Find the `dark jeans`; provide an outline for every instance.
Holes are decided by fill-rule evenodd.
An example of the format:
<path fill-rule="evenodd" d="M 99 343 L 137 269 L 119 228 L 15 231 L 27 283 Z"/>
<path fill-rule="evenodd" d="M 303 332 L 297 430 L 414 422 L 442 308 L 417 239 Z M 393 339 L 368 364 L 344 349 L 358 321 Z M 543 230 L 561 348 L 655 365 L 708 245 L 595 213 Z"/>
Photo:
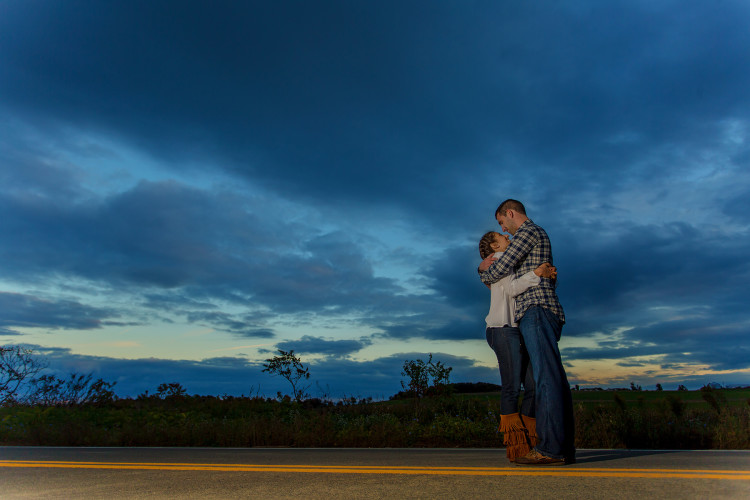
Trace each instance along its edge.
<path fill-rule="evenodd" d="M 553 458 L 571 458 L 575 456 L 575 427 L 571 392 L 558 347 L 562 326 L 557 316 L 547 309 L 540 306 L 532 306 L 526 311 L 519 324 L 533 369 L 536 385 L 536 425 L 539 441 L 536 448 L 540 453 Z"/>
<path fill-rule="evenodd" d="M 486 341 L 496 354 L 502 383 L 501 398 L 501 413 L 505 415 L 509 414 L 518 413 L 518 401 L 522 381 L 524 388 L 524 394 L 520 413 L 530 417 L 535 417 L 535 386 L 532 368 L 529 363 L 529 357 L 523 344 L 523 340 L 519 328 L 513 327 L 486 328 Z"/>

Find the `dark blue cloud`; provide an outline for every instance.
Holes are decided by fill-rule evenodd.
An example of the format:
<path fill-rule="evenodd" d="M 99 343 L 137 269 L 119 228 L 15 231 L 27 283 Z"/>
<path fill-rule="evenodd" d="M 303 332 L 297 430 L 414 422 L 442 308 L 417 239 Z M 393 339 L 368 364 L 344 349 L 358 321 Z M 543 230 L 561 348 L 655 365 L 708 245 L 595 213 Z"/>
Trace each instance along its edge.
<path fill-rule="evenodd" d="M 339 232 L 322 234 L 264 217 L 231 193 L 200 190 L 173 181 L 157 183 L 142 182 L 132 189 L 108 198 L 80 204 L 40 200 L 11 194 L 0 200 L 7 217 L 0 220 L 0 229 L 19 236 L 6 241 L 0 248 L 5 276 L 27 282 L 42 281 L 51 276 L 86 279 L 135 293 L 145 288 L 146 306 L 184 316 L 193 321 L 209 321 L 224 329 L 246 336 L 258 331 L 263 336 L 271 335 L 264 323 L 273 313 L 232 316 L 217 310 L 216 301 L 262 306 L 281 313 L 313 313 L 320 316 L 359 313 L 367 322 L 384 314 L 401 315 L 409 312 L 409 304 L 394 297 L 404 290 L 392 280 L 375 277 L 371 266 L 352 236 Z M 290 254 L 298 244 L 305 247 L 304 254 Z M 299 235 L 285 242 L 284 233 Z"/>
<path fill-rule="evenodd" d="M 104 324 L 113 324 L 111 320 L 120 316 L 118 312 L 112 309 L 91 307 L 72 300 L 46 300 L 25 294 L 0 292 L 0 327 L 9 327 L 11 333 L 13 328 L 31 328 L 72 329 L 85 330 L 101 328 Z"/>
<path fill-rule="evenodd" d="M 0 331 L 14 333 L 27 326 L 56 330 L 96 328 L 118 322 L 190 322 L 242 337 L 276 338 L 282 347 L 294 344 L 280 337 L 278 317 L 304 324 L 337 320 L 374 332 L 374 339 L 481 340 L 489 296 L 476 277 L 478 237 L 497 226 L 491 214 L 505 197 L 519 198 L 550 235 L 560 276 L 558 292 L 569 319 L 562 335 L 582 340 L 611 336 L 615 342 L 564 350 L 568 362 L 661 354 L 664 364 L 699 363 L 718 369 L 745 369 L 747 288 L 749 116 L 748 5 L 740 1 L 685 5 L 681 2 L 614 1 L 605 4 L 404 2 L 295 4 L 171 1 L 95 2 L 77 0 L 61 3 L 4 2 L 0 10 L 0 230 L 0 265 L 5 302 Z M 360 332 L 340 341 L 309 336 L 303 344 L 310 353 L 345 357 L 363 346 Z M 94 288 L 115 291 L 133 305 L 130 312 L 86 303 Z M 380 251 L 396 234 L 412 234 L 412 241 Z M 106 167 L 114 163 L 127 172 L 124 180 Z"/>
<path fill-rule="evenodd" d="M 726 201 L 723 207 L 722 211 L 726 216 L 729 219 L 745 225 L 750 224 L 750 191 L 744 190 L 741 194 Z M 750 164 L 750 154 L 748 154 L 747 158 L 741 163 L 745 165 Z"/>
<path fill-rule="evenodd" d="M 336 340 L 304 335 L 300 339 L 291 341 L 286 341 L 276 344 L 276 348 L 285 351 L 294 351 L 298 356 L 308 354 L 319 354 L 336 358 L 344 357 L 357 352 L 372 344 L 372 340 L 364 337 L 357 340 L 353 339 Z M 259 352 L 271 353 L 275 351 L 269 350 L 262 350 Z"/>
<path fill-rule="evenodd" d="M 705 141 L 706 127 L 728 115 L 747 119 L 744 90 L 750 82 L 745 58 L 747 5 L 725 1 L 720 7 L 693 5 L 689 15 L 676 16 L 673 3 L 625 2 L 586 7 L 556 4 L 533 6 L 422 4 L 329 2 L 324 5 L 217 4 L 206 10 L 200 2 L 121 2 L 102 6 L 83 2 L 46 6 L 44 16 L 20 2 L 7 6 L 2 25 L 5 66 L 0 88 L 12 112 L 110 132 L 169 161 L 178 169 L 203 157 L 272 188 L 324 204 L 332 199 L 437 210 L 446 199 L 460 206 L 460 196 L 443 188 L 455 182 L 457 165 L 475 165 L 477 175 L 488 175 L 498 164 L 541 165 L 541 174 L 576 176 L 582 188 L 597 183 L 665 143 Z M 441 189 L 442 201 L 432 194 Z"/>
<path fill-rule="evenodd" d="M 67 349 L 40 348 L 35 351 L 48 361 L 48 368 L 51 373 L 64 377 L 71 373 L 92 373 L 95 378 L 101 378 L 110 383 L 115 382 L 115 393 L 121 397 L 134 397 L 145 392 L 154 393 L 160 384 L 176 382 L 181 384 L 189 394 L 232 395 L 254 395 L 268 388 L 267 395 L 275 395 L 274 389 L 281 390 L 283 386 L 275 384 L 261 373 L 262 366 L 236 357 L 207 358 L 200 361 L 184 360 L 171 360 L 151 358 L 145 359 L 122 359 L 100 356 L 90 356 L 74 354 Z"/>
<path fill-rule="evenodd" d="M 115 391 L 119 397 L 134 397 L 147 391 L 153 394 L 161 383 L 179 382 L 190 394 L 227 395 L 261 395 L 274 397 L 277 392 L 290 393 L 290 388 L 285 380 L 262 372 L 262 362 L 251 362 L 237 357 L 224 357 L 208 358 L 198 361 L 187 360 L 143 359 L 121 359 L 99 356 L 89 356 L 73 354 L 67 349 L 29 346 L 47 362 L 49 372 L 66 378 L 70 373 L 90 373 L 109 382 L 116 382 Z M 428 353 L 412 352 L 395 354 L 370 361 L 356 362 L 343 357 L 334 356 L 317 363 L 308 363 L 304 356 L 300 356 L 304 365 L 310 368 L 310 394 L 319 397 L 324 396 L 336 399 L 352 396 L 385 399 L 401 390 L 401 370 L 405 361 L 413 359 L 427 359 Z M 494 381 L 498 378 L 497 370 L 478 366 L 474 361 L 467 358 L 443 353 L 433 353 L 433 359 L 453 368 L 450 379 L 457 382 Z"/>
<path fill-rule="evenodd" d="M 244 315 L 238 316 L 220 312 L 189 311 L 184 315 L 190 324 L 199 324 L 212 327 L 217 330 L 228 332 L 240 337 L 261 338 L 274 338 L 275 334 L 273 329 L 265 328 L 265 321 L 254 318 L 250 315 Z"/>

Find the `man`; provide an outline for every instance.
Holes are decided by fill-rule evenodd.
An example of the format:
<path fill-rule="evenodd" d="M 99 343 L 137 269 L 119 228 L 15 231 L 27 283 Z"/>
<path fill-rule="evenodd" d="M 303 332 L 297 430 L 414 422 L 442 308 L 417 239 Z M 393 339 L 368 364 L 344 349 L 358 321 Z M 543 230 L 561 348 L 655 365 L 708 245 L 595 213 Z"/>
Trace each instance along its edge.
<path fill-rule="evenodd" d="M 542 278 L 541 283 L 516 297 L 515 318 L 518 322 L 530 359 L 536 384 L 536 428 L 538 436 L 538 445 L 525 456 L 516 459 L 516 463 L 522 465 L 559 465 L 575 462 L 575 428 L 571 393 L 557 344 L 560 338 L 565 316 L 556 294 L 554 280 Z M 528 218 L 523 203 L 510 199 L 503 202 L 496 211 L 495 216 L 503 231 L 508 232 L 514 236 L 509 246 L 500 259 L 496 260 L 491 256 L 481 262 L 479 268 L 480 278 L 486 284 L 491 284 L 510 274 L 522 275 L 545 262 L 553 263 L 550 240 L 545 231 Z"/>

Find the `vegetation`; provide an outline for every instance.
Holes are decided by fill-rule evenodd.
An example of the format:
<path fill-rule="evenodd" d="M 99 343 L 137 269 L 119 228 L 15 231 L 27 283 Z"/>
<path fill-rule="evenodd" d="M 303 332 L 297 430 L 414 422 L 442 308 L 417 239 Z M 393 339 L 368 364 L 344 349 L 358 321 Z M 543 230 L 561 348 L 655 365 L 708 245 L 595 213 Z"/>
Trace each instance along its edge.
<path fill-rule="evenodd" d="M 36 357 L 31 349 L 24 348 L 20 346 L 14 346 L 8 347 L 0 346 L 0 406 L 11 404 L 20 400 L 24 400 L 27 394 L 25 383 L 30 380 L 45 368 L 45 364 L 40 359 Z"/>
<path fill-rule="evenodd" d="M 423 397 L 417 408 L 409 398 L 377 402 L 352 399 L 338 402 L 310 399 L 298 402 L 290 398 L 187 396 L 183 394 L 141 396 L 137 398 L 68 406 L 14 405 L 0 409 L 0 445 L 134 446 L 219 446 L 376 447 L 501 447 L 501 437 L 496 433 L 499 422 L 499 393 L 484 394 L 456 394 Z M 663 399 L 627 400 L 622 392 L 604 391 L 610 401 L 576 401 L 577 446 L 583 448 L 750 449 L 750 389 L 705 391 L 662 391 Z M 697 394 L 702 403 L 679 396 Z M 738 398 L 744 398 L 744 407 L 736 404 Z"/>
<path fill-rule="evenodd" d="M 263 371 L 284 378 L 290 383 L 295 401 L 300 402 L 307 394 L 306 392 L 310 385 L 302 385 L 302 382 L 310 378 L 309 368 L 303 365 L 300 358 L 296 357 L 293 350 L 287 351 L 279 349 L 279 355 L 266 360 Z M 281 393 L 278 394 L 279 399 L 283 399 Z"/>
<path fill-rule="evenodd" d="M 115 397 L 113 389 L 115 383 L 108 383 L 101 379 L 93 380 L 93 375 L 70 374 L 68 378 L 62 379 L 50 374 L 35 377 L 46 368 L 46 362 L 34 355 L 32 350 L 18 346 L 6 347 L 0 346 L 0 406 L 27 405 L 52 406 L 72 406 L 93 403 L 102 403 L 112 401 Z"/>
<path fill-rule="evenodd" d="M 133 446 L 214 446 L 379 447 L 500 447 L 503 439 L 498 433 L 500 401 L 498 387 L 491 384 L 449 384 L 450 369 L 438 362 L 406 361 L 403 373 L 405 391 L 384 402 L 352 398 L 340 401 L 305 397 L 301 381 L 309 379 L 309 372 L 291 352 L 280 351 L 280 355 L 268 361 L 267 372 L 299 378 L 289 381 L 295 397 L 264 398 L 259 396 L 238 397 L 190 396 L 178 382 L 160 384 L 154 394 L 145 393 L 135 398 L 117 399 L 112 390 L 113 384 L 72 373 L 69 378 L 37 377 L 39 371 L 26 371 L 27 392 L 20 390 L 23 384 L 9 383 L 15 394 L 0 405 L 0 445 Z M 635 388 L 613 391 L 573 390 L 578 448 L 750 449 L 750 389 L 718 389 L 708 385 L 699 391 L 645 391 L 633 384 Z M 15 366 L 14 377 L 23 372 L 23 364 Z M 415 380 L 424 384 L 420 387 L 412 386 Z"/>
<path fill-rule="evenodd" d="M 648 398 L 640 397 L 635 400 L 625 398 L 622 392 L 609 393 L 612 404 L 576 402 L 577 441 L 581 447 L 621 448 L 708 449 L 750 449 L 750 389 L 727 389 L 717 390 L 705 387 L 699 391 L 657 391 Z"/>

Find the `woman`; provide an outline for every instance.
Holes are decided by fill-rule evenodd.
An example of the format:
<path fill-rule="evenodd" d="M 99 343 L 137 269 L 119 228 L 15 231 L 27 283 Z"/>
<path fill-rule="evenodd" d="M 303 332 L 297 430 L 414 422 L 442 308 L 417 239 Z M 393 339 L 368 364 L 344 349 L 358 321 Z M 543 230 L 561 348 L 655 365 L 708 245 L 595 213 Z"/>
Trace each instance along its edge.
<path fill-rule="evenodd" d="M 508 276 L 491 285 L 491 301 L 489 313 L 486 318 L 486 340 L 496 355 L 502 382 L 501 399 L 501 421 L 499 429 L 502 433 L 508 459 L 512 462 L 518 457 L 525 455 L 537 444 L 534 395 L 535 389 L 532 371 L 521 333 L 514 318 L 515 296 L 540 283 L 540 277 L 556 278 L 556 269 L 548 263 L 544 263 L 535 270 L 518 277 Z M 482 237 L 479 244 L 480 255 L 483 260 L 493 253 L 498 257 L 509 246 L 509 236 L 492 231 Z M 522 382 L 524 387 L 523 401 L 519 413 L 518 402 Z"/>

